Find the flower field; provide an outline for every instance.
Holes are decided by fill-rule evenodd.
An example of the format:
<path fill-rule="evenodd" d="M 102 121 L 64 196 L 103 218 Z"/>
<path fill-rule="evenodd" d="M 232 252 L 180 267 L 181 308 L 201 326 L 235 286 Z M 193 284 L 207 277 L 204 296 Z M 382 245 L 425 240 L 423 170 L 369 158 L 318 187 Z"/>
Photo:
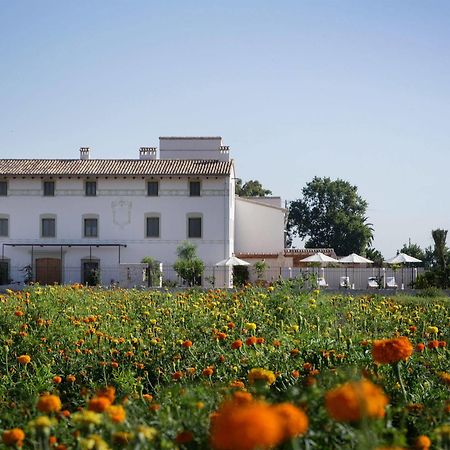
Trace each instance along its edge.
<path fill-rule="evenodd" d="M 291 282 L 267 287 L 247 287 L 237 291 L 190 291 L 170 292 L 88 288 L 77 285 L 62 287 L 33 287 L 21 292 L 0 294 L 0 420 L 1 448 L 48 449 L 190 449 L 247 450 L 272 448 L 295 449 L 450 449 L 450 375 L 449 348 L 450 303 L 448 298 L 427 298 L 336 295 L 304 291 Z"/>

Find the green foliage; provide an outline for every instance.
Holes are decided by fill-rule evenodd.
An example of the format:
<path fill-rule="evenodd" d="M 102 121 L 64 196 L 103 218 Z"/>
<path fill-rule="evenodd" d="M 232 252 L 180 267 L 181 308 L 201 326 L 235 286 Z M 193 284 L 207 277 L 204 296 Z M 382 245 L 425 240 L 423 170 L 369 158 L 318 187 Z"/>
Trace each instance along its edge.
<path fill-rule="evenodd" d="M 366 249 L 373 239 L 373 230 L 365 215 L 367 210 L 367 202 L 358 195 L 356 187 L 345 181 L 339 179 L 333 180 L 327 177 L 323 178 L 316 177 L 302 189 L 302 198 L 290 203 L 288 223 L 294 234 L 303 239 L 307 238 L 305 248 L 333 248 L 338 255 L 346 255 L 354 252 L 360 254 Z"/>
<path fill-rule="evenodd" d="M 420 290 L 416 295 L 422 297 L 427 298 L 432 298 L 447 297 L 447 295 L 440 289 L 436 287 L 432 286 L 431 287 L 427 287 Z"/>
<path fill-rule="evenodd" d="M 265 270 L 269 267 L 268 266 L 264 259 L 260 261 L 258 261 L 254 264 L 254 268 L 257 274 L 258 281 L 259 280 L 261 280 L 263 278 Z"/>
<path fill-rule="evenodd" d="M 189 286 L 193 286 L 201 284 L 201 279 L 204 269 L 204 263 L 197 257 L 195 244 L 185 241 L 177 247 L 177 252 L 178 258 L 174 265 L 174 269 L 177 273 Z"/>
<path fill-rule="evenodd" d="M 147 264 L 146 272 L 146 276 L 148 287 L 155 286 L 159 287 L 160 283 L 161 276 L 162 274 L 160 270 L 160 263 L 153 258 L 146 255 L 141 261 L 142 263 Z"/>
<path fill-rule="evenodd" d="M 272 191 L 264 188 L 258 180 L 250 180 L 242 185 L 242 179 L 236 179 L 236 183 L 235 187 L 236 195 L 244 197 L 264 197 L 272 194 Z"/>
<path fill-rule="evenodd" d="M 303 279 L 279 282 L 268 288 L 250 287 L 230 292 L 226 290 L 152 291 L 53 286 L 28 288 L 23 292 L 2 294 L 0 304 L 0 358 L 2 362 L 0 381 L 0 432 L 18 426 L 26 432 L 23 449 L 48 450 L 48 438 L 41 446 L 29 422 L 42 414 L 36 407 L 38 396 L 46 391 L 59 396 L 70 417 L 49 413 L 57 419 L 48 431 L 68 448 L 173 449 L 177 448 L 208 449 L 210 418 L 221 402 L 233 393 L 230 383 L 240 381 L 253 396 L 274 404 L 286 402 L 304 406 L 311 422 L 307 433 L 276 449 L 373 449 L 399 443 L 405 448 L 413 448 L 414 439 L 422 433 L 431 436 L 436 450 L 449 448 L 436 429 L 449 421 L 445 408 L 449 389 L 438 374 L 448 371 L 449 347 L 428 348 L 426 344 L 433 340 L 449 343 L 448 315 L 450 300 L 444 296 L 429 298 L 372 296 L 328 295 L 303 289 Z M 325 394 L 343 382 L 361 379 L 361 373 L 384 390 L 389 400 L 385 418 L 358 423 L 339 423 L 330 418 L 325 407 Z M 369 341 L 407 334 L 413 345 L 425 343 L 425 351 L 413 353 L 401 366 L 407 399 L 403 398 L 396 374 L 391 366 L 374 364 Z M 127 413 L 126 422 L 114 424 L 102 413 L 102 423 L 83 428 L 72 419 L 78 409 L 86 410 L 87 402 L 105 384 L 116 387 L 116 405 L 123 405 Z M 158 432 L 152 442 L 112 444 L 113 433 L 128 431 L 136 437 L 137 426 L 154 426 Z M 257 366 L 277 373 L 275 384 L 262 390 L 248 383 L 248 372 Z M 100 436 L 108 443 L 100 447 L 80 445 L 90 433 Z M 194 440 L 186 445 L 176 444 L 176 435 L 183 430 L 192 432 Z M 252 335 L 265 339 L 261 344 L 246 345 L 245 340 Z M 19 364 L 17 357 L 27 353 L 31 359 L 28 365 Z M 245 343 L 239 350 L 232 349 L 232 343 L 238 339 Z M 214 373 L 206 378 L 201 371 L 212 366 Z M 223 330 L 227 336 L 222 340 L 217 339 L 217 332 Z M 54 384 L 53 376 L 62 376 L 62 383 Z M 188 349 L 181 345 L 186 339 L 193 343 Z M 430 334 L 429 326 L 437 327 L 437 331 Z M 178 380 L 172 376 L 177 372 L 182 375 Z M 69 382 L 69 375 L 75 375 L 75 380 Z M 152 400 L 145 399 L 144 394 L 153 396 Z M 80 443 L 73 437 L 79 434 Z"/>
<path fill-rule="evenodd" d="M 370 247 L 365 249 L 364 256 L 367 258 L 373 261 L 373 266 L 376 267 L 381 267 L 383 263 L 384 259 L 383 256 L 379 250 Z"/>

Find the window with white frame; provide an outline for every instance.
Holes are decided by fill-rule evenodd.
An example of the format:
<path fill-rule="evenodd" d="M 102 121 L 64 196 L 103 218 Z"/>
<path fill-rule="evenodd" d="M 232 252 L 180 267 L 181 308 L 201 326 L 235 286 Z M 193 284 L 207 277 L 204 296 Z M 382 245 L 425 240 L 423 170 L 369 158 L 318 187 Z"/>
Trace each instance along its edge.
<path fill-rule="evenodd" d="M 98 218 L 96 217 L 84 217 L 83 220 L 83 236 L 87 238 L 94 238 L 98 237 Z"/>
<path fill-rule="evenodd" d="M 146 229 L 146 234 L 145 234 L 147 238 L 159 238 L 160 236 L 160 216 L 158 215 L 146 215 L 146 219 L 145 223 Z"/>

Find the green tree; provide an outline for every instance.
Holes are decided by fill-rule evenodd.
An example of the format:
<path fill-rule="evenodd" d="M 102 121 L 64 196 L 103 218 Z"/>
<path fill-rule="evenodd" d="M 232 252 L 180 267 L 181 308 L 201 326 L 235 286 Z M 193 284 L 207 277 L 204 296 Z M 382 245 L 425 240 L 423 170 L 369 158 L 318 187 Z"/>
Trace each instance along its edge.
<path fill-rule="evenodd" d="M 146 256 L 140 261 L 148 266 L 145 268 L 147 283 L 147 287 L 156 286 L 160 286 L 161 273 L 160 268 L 160 263 L 153 258 L 148 256 Z"/>
<path fill-rule="evenodd" d="M 258 180 L 250 180 L 243 184 L 242 183 L 242 179 L 237 178 L 235 187 L 236 195 L 244 197 L 264 197 L 272 194 L 272 191 L 264 188 Z"/>
<path fill-rule="evenodd" d="M 434 255 L 436 263 L 435 270 L 435 274 L 438 287 L 444 288 L 448 287 L 449 283 L 449 273 L 450 271 L 448 266 L 449 250 L 446 245 L 446 241 L 447 235 L 448 230 L 438 229 L 432 231 L 432 235 L 434 242 Z"/>
<path fill-rule="evenodd" d="M 303 239 L 307 238 L 305 248 L 333 248 L 338 255 L 346 255 L 353 252 L 362 253 L 369 245 L 373 238 L 373 228 L 367 221 L 366 212 L 368 204 L 358 195 L 356 186 L 352 186 L 349 182 L 340 179 L 332 180 L 328 177 L 322 178 L 316 177 L 302 189 L 302 198 L 291 202 L 289 209 L 289 217 L 288 222 L 291 226 L 294 234 Z"/>
<path fill-rule="evenodd" d="M 381 267 L 383 263 L 384 259 L 383 256 L 379 250 L 369 247 L 364 251 L 364 256 L 372 261 L 373 261 L 375 267 Z"/>
<path fill-rule="evenodd" d="M 204 264 L 196 254 L 196 245 L 190 242 L 186 241 L 177 246 L 177 254 L 178 258 L 174 265 L 174 269 L 181 278 L 190 286 L 198 285 L 201 284 L 201 279 L 204 269 Z"/>

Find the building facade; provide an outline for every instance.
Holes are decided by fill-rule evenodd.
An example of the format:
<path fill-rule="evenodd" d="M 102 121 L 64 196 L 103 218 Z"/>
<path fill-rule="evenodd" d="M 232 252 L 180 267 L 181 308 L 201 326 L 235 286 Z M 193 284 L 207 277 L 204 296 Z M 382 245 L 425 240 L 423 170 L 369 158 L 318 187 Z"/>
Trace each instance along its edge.
<path fill-rule="evenodd" d="M 234 162 L 230 159 L 229 148 L 223 145 L 221 137 L 161 137 L 159 150 L 155 147 L 141 148 L 137 159 L 92 159 L 89 148 L 80 148 L 80 159 L 0 159 L 0 283 L 21 282 L 27 279 L 45 284 L 58 283 L 88 282 L 93 273 L 99 276 L 102 284 L 117 282 L 122 285 L 136 284 L 142 271 L 139 265 L 144 257 L 149 256 L 162 263 L 165 268 L 170 268 L 177 258 L 176 249 L 181 242 L 187 240 L 196 244 L 198 255 L 209 269 L 216 263 L 242 250 L 263 251 L 270 246 L 270 251 L 283 251 L 284 210 L 250 201 L 238 200 L 240 206 L 236 208 Z M 229 285 L 229 273 L 214 273 L 219 285 Z M 251 225 L 261 228 L 260 239 L 251 239 Z M 174 273 L 164 273 L 167 278 L 177 277 Z M 275 210 L 279 213 L 277 220 L 272 217 Z M 265 213 L 271 219 L 264 222 Z M 240 242 L 236 247 L 235 234 Z M 237 212 L 241 220 L 236 221 Z"/>

